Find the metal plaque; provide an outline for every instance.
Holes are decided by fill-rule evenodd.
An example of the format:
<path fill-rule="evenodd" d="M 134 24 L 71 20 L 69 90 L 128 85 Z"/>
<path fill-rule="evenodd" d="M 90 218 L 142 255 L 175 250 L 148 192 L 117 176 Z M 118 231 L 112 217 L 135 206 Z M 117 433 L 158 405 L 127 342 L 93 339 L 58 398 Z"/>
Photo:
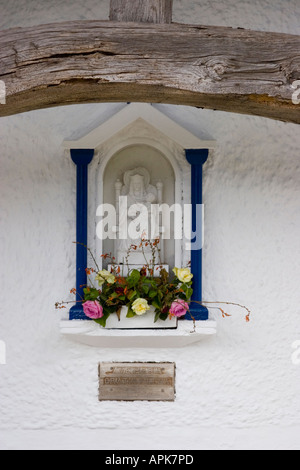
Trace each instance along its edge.
<path fill-rule="evenodd" d="M 138 401 L 142 400 L 147 401 L 175 401 L 175 363 L 99 363 L 99 401 Z"/>

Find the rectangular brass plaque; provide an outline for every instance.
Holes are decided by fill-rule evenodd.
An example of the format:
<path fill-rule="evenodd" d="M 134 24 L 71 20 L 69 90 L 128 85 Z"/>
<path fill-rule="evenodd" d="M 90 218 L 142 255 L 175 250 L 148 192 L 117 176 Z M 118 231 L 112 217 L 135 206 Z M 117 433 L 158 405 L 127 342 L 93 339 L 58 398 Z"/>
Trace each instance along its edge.
<path fill-rule="evenodd" d="M 175 401 L 175 363 L 99 363 L 99 401 L 113 400 L 120 401 Z"/>

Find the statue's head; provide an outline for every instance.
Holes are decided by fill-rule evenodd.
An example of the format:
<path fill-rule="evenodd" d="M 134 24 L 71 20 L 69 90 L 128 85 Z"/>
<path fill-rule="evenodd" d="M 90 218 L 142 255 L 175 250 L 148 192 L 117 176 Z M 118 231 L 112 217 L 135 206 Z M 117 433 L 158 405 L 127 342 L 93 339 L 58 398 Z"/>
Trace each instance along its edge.
<path fill-rule="evenodd" d="M 144 177 L 138 174 L 134 175 L 132 175 L 130 179 L 130 194 L 132 194 L 137 197 L 141 197 L 144 193 Z"/>

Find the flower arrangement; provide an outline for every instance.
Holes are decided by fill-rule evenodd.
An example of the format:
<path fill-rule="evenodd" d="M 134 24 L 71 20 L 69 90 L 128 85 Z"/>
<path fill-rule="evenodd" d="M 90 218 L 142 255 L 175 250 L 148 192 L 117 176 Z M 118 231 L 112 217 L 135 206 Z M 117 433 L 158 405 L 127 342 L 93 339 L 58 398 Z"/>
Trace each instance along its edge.
<path fill-rule="evenodd" d="M 193 292 L 192 281 L 193 276 L 189 268 L 173 268 L 173 276 L 161 266 L 155 266 L 155 256 L 159 251 L 159 239 L 153 241 L 142 239 L 139 248 L 151 246 L 152 258 L 149 263 L 145 257 L 145 264 L 139 269 L 130 269 L 128 262 L 130 252 L 137 249 L 137 245 L 132 245 L 128 251 L 126 259 L 127 275 L 123 275 L 121 267 L 115 264 L 115 258 L 110 254 L 101 256 L 110 261 L 112 267 L 110 272 L 104 269 L 100 271 L 97 266 L 94 281 L 98 285 L 91 285 L 84 287 L 83 309 L 86 316 L 92 319 L 104 327 L 109 316 L 113 314 L 120 316 L 120 312 L 123 307 L 127 308 L 127 318 L 144 315 L 153 307 L 154 311 L 153 321 L 157 323 L 159 319 L 164 321 L 171 317 L 179 318 L 185 315 L 189 309 L 189 303 Z M 95 272 L 95 268 L 88 268 L 86 273 L 90 276 Z"/>
<path fill-rule="evenodd" d="M 192 285 L 193 275 L 189 267 L 179 268 L 175 267 L 170 274 L 162 265 L 156 265 L 156 254 L 160 252 L 158 247 L 159 239 L 154 241 L 142 239 L 139 246 L 144 254 L 143 248 L 150 245 L 153 257 L 149 263 L 145 257 L 145 265 L 140 269 L 130 269 L 128 262 L 130 252 L 137 249 L 138 245 L 132 245 L 128 251 L 125 263 L 127 274 L 123 276 L 121 265 L 116 265 L 115 258 L 110 254 L 105 254 L 101 256 L 104 260 L 108 260 L 112 270 L 99 269 L 95 258 L 88 247 L 87 248 L 94 262 L 94 267 L 86 269 L 89 284 L 82 286 L 84 297 L 80 300 L 85 315 L 104 327 L 110 315 L 117 315 L 120 320 L 121 309 L 127 308 L 127 318 L 144 315 L 150 310 L 154 311 L 154 323 L 160 320 L 166 320 L 173 317 L 180 318 L 185 316 L 188 311 L 195 322 L 189 308 L 193 291 Z M 228 302 L 205 302 L 207 303 L 221 303 L 237 305 L 247 310 L 246 321 L 249 321 L 250 312 L 246 307 Z M 69 302 L 56 303 L 56 308 L 65 308 L 64 304 Z M 215 307 L 221 311 L 223 317 L 231 316 L 219 307 Z M 76 289 L 71 289 L 71 293 L 76 295 Z M 197 302 L 203 306 L 204 302 Z"/>
<path fill-rule="evenodd" d="M 155 308 L 154 323 L 159 319 L 164 320 L 171 316 L 181 317 L 185 315 L 189 309 L 189 302 L 192 294 L 191 281 L 181 281 L 183 270 L 178 270 L 178 277 L 172 280 L 165 269 L 161 269 L 159 276 L 155 277 L 146 275 L 146 270 L 142 268 L 141 270 L 133 269 L 127 277 L 113 274 L 106 270 L 102 270 L 97 273 L 96 279 L 99 283 L 99 287 L 88 287 L 84 288 L 84 297 L 83 308 L 85 315 L 105 327 L 107 319 L 110 315 L 116 313 L 119 317 L 121 308 L 126 306 L 127 310 L 127 318 L 144 315 L 149 311 L 151 306 Z M 188 270 L 184 269 L 184 275 L 186 276 Z M 187 277 L 191 279 L 193 275 L 190 273 Z"/>

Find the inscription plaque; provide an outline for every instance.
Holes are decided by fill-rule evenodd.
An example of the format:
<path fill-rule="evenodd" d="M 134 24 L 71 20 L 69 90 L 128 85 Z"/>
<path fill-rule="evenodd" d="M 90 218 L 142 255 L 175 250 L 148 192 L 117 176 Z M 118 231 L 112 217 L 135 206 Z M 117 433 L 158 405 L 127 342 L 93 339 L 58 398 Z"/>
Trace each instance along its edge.
<path fill-rule="evenodd" d="M 175 363 L 99 363 L 99 401 L 175 401 Z"/>

